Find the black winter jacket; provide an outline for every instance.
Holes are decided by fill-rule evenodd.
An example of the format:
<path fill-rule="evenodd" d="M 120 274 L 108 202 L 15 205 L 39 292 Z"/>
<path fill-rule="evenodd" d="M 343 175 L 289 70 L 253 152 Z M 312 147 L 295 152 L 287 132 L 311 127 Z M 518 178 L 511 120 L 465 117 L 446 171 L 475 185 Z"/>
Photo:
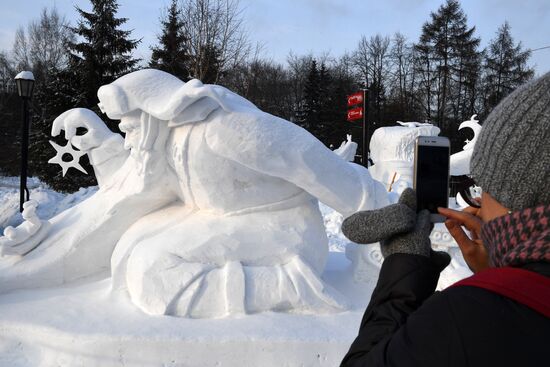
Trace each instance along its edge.
<path fill-rule="evenodd" d="M 395 254 L 388 257 L 383 263 L 378 282 L 362 321 L 358 336 L 342 362 L 341 367 L 373 366 L 471 366 L 550 366 L 550 319 L 525 306 L 507 298 L 477 287 L 461 286 L 434 293 L 441 269 L 433 258 L 407 254 Z M 522 268 L 550 277 L 550 263 L 532 263 Z"/>

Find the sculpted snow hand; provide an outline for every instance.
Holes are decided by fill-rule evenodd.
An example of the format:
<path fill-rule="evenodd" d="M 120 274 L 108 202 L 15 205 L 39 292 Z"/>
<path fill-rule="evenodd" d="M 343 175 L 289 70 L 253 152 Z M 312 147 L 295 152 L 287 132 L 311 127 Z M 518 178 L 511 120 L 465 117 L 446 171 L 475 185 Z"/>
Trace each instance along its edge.
<path fill-rule="evenodd" d="M 289 122 L 263 112 L 248 101 L 220 86 L 204 85 L 196 79 L 186 83 L 166 73 L 155 70 L 139 70 L 99 89 L 100 108 L 112 119 L 119 119 L 125 138 L 111 132 L 93 112 L 85 109 L 72 109 L 58 117 L 52 127 L 52 135 L 63 132 L 71 144 L 88 154 L 100 187 L 96 195 L 51 219 L 48 233 L 34 249 L 11 265 L 0 268 L 0 290 L 57 285 L 110 270 L 113 291 L 126 290 L 135 305 L 150 314 L 166 314 L 190 317 L 218 317 L 230 314 L 266 311 L 333 312 L 344 308 L 341 296 L 320 280 L 328 253 L 327 240 L 317 198 L 347 216 L 357 211 L 374 209 L 388 204 L 382 185 L 371 178 L 366 169 L 345 161 L 304 130 Z M 81 126 L 88 131 L 77 137 L 76 132 Z"/>
<path fill-rule="evenodd" d="M 117 134 L 110 131 L 104 123 L 93 111 L 82 108 L 75 108 L 65 112 L 56 118 L 52 125 L 52 136 L 58 136 L 63 129 L 65 139 L 69 141 L 74 146 L 80 150 L 84 151 L 88 151 L 99 146 L 110 137 Z M 76 133 L 78 128 L 84 128 L 88 131 L 79 137 Z"/>

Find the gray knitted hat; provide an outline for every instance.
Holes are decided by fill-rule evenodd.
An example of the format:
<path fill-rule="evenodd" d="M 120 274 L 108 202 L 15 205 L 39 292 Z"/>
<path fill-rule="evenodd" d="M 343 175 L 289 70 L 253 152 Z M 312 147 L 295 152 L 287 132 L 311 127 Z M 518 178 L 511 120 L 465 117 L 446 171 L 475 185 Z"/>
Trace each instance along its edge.
<path fill-rule="evenodd" d="M 470 165 L 471 173 L 479 186 L 504 206 L 514 211 L 550 202 L 550 72 L 541 77 L 520 87 L 504 99 L 487 117 L 475 146 Z"/>

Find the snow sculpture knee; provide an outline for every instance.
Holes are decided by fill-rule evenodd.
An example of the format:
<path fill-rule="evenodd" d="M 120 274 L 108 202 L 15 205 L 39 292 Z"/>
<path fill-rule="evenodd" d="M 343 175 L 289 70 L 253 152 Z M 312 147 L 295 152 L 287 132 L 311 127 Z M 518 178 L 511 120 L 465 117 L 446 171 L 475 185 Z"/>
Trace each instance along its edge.
<path fill-rule="evenodd" d="M 125 140 L 109 131 L 94 113 L 83 109 L 69 110 L 54 121 L 53 134 L 63 131 L 71 143 L 88 154 L 101 188 L 91 198 L 53 218 L 48 234 L 36 248 L 12 266 L 0 270 L 0 290 L 59 284 L 110 269 L 114 290 L 126 290 L 134 303 L 146 313 L 198 317 L 220 317 L 228 314 L 268 311 L 327 312 L 342 309 L 342 299 L 320 279 L 328 252 L 326 235 L 317 203 L 317 198 L 345 215 L 388 204 L 383 187 L 372 179 L 365 168 L 349 163 L 325 147 L 306 131 L 289 122 L 265 113 L 243 98 L 220 86 L 204 85 L 196 79 L 185 83 L 167 73 L 155 70 L 142 70 L 127 75 L 99 89 L 100 107 L 111 119 L 121 119 L 120 128 L 126 133 Z M 87 127 L 88 133 L 82 136 L 74 136 L 77 127 Z"/>

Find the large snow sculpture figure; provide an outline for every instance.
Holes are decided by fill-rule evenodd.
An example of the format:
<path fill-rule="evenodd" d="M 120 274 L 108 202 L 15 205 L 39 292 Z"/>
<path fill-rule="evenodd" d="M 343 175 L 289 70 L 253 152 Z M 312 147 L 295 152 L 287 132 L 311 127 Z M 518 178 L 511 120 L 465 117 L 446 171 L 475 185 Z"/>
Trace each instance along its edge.
<path fill-rule="evenodd" d="M 119 120 L 126 139 L 110 132 L 93 112 L 83 109 L 69 110 L 57 118 L 52 129 L 54 136 L 62 130 L 74 146 L 87 152 L 100 186 L 98 192 L 87 200 L 53 218 L 47 234 L 38 246 L 15 264 L 0 269 L 0 290 L 61 284 L 110 269 L 114 290 L 127 290 L 133 302 L 146 313 L 199 317 L 219 317 L 227 314 L 266 311 L 322 312 L 341 309 L 340 299 L 319 278 L 328 254 L 327 240 L 316 198 L 347 216 L 356 211 L 387 205 L 384 187 L 372 179 L 366 169 L 345 161 L 304 130 L 291 123 L 263 112 L 241 97 L 220 86 L 204 85 L 197 80 L 185 83 L 166 73 L 155 70 L 142 70 L 127 75 L 99 89 L 100 108 L 111 118 Z M 85 135 L 75 136 L 78 126 L 89 130 Z"/>

